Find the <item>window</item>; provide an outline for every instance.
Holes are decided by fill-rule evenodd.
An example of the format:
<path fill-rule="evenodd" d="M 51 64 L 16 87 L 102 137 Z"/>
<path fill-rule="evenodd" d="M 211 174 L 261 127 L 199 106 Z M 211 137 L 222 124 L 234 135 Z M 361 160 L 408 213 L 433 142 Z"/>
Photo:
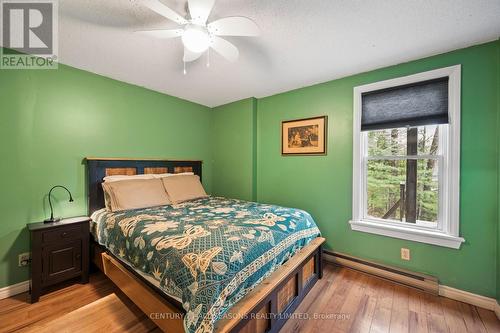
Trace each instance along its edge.
<path fill-rule="evenodd" d="M 354 100 L 353 218 L 350 222 L 352 230 L 361 231 L 454 248 L 459 248 L 464 239 L 459 236 L 459 163 L 460 141 L 460 65 L 362 86 L 354 88 Z"/>

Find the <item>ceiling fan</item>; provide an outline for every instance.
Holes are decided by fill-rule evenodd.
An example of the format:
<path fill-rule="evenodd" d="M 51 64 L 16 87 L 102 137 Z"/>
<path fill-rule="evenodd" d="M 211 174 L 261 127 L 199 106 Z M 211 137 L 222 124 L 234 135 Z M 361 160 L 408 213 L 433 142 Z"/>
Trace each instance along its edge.
<path fill-rule="evenodd" d="M 168 7 L 158 0 L 142 0 L 141 2 L 144 6 L 166 18 L 173 21 L 182 26 L 181 28 L 167 30 L 166 29 L 138 31 L 141 33 L 147 34 L 159 38 L 174 38 L 181 37 L 184 48 L 184 54 L 183 58 L 184 66 L 184 74 L 186 74 L 186 63 L 194 61 L 201 57 L 207 51 L 207 66 L 209 66 L 209 51 L 212 49 L 229 61 L 234 62 L 239 58 L 239 52 L 236 46 L 220 36 L 256 36 L 260 35 L 260 31 L 255 22 L 248 18 L 240 16 L 228 17 L 207 23 L 208 18 L 216 0 L 188 0 L 189 18 L 185 18 Z"/>

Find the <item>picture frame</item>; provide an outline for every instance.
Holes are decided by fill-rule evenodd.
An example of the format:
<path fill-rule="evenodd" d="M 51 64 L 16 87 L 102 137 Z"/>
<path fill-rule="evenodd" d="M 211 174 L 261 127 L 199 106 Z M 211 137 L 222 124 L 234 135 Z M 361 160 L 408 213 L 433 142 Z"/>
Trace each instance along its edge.
<path fill-rule="evenodd" d="M 281 153 L 283 156 L 296 155 L 327 155 L 327 130 L 328 116 L 319 116 L 317 117 L 282 121 L 281 128 Z"/>

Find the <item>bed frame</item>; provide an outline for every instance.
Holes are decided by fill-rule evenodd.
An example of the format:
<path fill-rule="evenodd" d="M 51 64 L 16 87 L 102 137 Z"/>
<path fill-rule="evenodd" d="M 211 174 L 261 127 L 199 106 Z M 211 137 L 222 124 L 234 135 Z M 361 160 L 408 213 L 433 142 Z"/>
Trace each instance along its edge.
<path fill-rule="evenodd" d="M 322 275 L 322 245 L 326 239 L 318 236 L 285 263 L 230 309 L 225 317 L 216 323 L 215 332 L 272 333 L 278 332 L 312 287 Z M 91 256 L 95 265 L 100 269 L 163 331 L 171 333 L 184 333 L 183 318 L 185 312 L 180 304 L 144 279 L 104 248 L 94 242 Z M 202 177 L 202 161 L 146 159 L 96 158 L 86 158 L 88 173 L 88 182 L 89 214 L 104 207 L 104 199 L 101 184 L 105 176 L 114 175 L 129 175 L 192 172 Z"/>

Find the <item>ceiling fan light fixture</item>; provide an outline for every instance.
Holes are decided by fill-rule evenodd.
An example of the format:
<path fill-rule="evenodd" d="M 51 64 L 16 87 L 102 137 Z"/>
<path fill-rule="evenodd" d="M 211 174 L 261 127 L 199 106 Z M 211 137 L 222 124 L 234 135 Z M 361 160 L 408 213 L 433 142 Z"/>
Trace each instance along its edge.
<path fill-rule="evenodd" d="M 239 16 L 226 17 L 211 22 L 207 22 L 213 7 L 216 0 L 187 0 L 189 14 L 190 18 L 184 18 L 159 0 L 141 0 L 141 4 L 160 15 L 180 25 L 179 29 L 163 29 L 139 31 L 162 39 L 181 37 L 184 48 L 183 60 L 184 64 L 195 61 L 201 57 L 204 53 L 207 53 L 207 67 L 209 66 L 210 56 L 207 51 L 212 49 L 218 54 L 227 60 L 235 63 L 240 55 L 237 47 L 229 41 L 223 38 L 225 36 L 248 37 L 260 36 L 260 31 L 256 23 L 247 17 Z"/>
<path fill-rule="evenodd" d="M 185 30 L 182 36 L 182 41 L 185 47 L 190 51 L 196 53 L 200 53 L 205 51 L 209 48 L 210 44 L 210 36 L 206 28 L 201 26 L 193 25 L 188 25 Z"/>

